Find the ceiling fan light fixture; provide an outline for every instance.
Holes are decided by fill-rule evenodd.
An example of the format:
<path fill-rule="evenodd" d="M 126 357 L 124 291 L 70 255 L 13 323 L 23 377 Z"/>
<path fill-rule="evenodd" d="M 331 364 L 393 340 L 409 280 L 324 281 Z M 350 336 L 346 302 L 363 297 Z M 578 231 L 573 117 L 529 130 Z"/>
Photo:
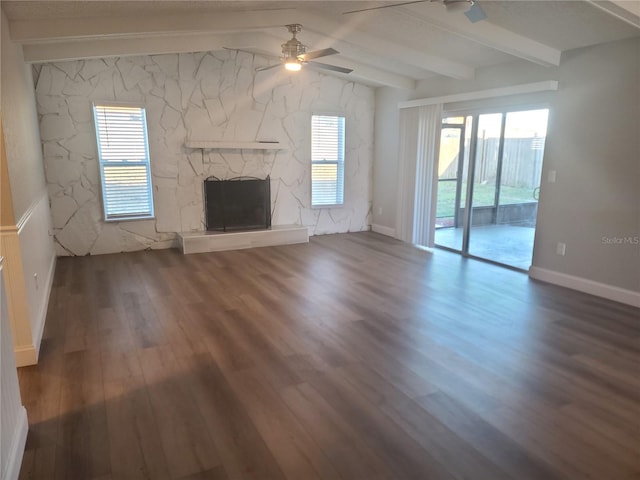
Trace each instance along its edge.
<path fill-rule="evenodd" d="M 298 59 L 294 58 L 290 58 L 285 61 L 284 65 L 286 70 L 291 71 L 300 71 L 302 67 L 301 63 Z"/>

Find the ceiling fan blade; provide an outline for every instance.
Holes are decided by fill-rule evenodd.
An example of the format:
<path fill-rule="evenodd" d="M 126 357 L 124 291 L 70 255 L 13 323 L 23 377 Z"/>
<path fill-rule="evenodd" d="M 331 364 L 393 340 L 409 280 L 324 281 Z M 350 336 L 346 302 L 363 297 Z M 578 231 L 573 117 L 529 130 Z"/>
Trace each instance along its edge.
<path fill-rule="evenodd" d="M 314 68 L 318 68 L 337 72 L 347 74 L 353 72 L 353 69 L 346 68 L 333 65 L 325 64 L 317 62 L 305 62 L 305 64 L 310 66 Z"/>
<path fill-rule="evenodd" d="M 343 14 L 350 14 L 368 11 L 381 9 L 413 4 L 419 3 L 423 3 L 428 2 L 434 0 L 415 0 L 411 1 L 403 2 L 390 5 L 386 5 L 375 7 L 366 8 L 343 12 Z"/>
<path fill-rule="evenodd" d="M 486 14 L 479 4 L 476 0 L 471 0 L 471 7 L 463 14 L 473 23 L 484 20 L 488 18 Z"/>
<path fill-rule="evenodd" d="M 269 70 L 275 68 L 280 67 L 283 65 L 280 63 L 276 64 L 274 64 L 256 68 L 255 71 L 258 72 Z"/>
<path fill-rule="evenodd" d="M 312 51 L 301 55 L 298 57 L 301 61 L 305 61 L 312 60 L 316 58 L 337 54 L 340 52 L 332 48 L 327 48 L 325 49 Z"/>

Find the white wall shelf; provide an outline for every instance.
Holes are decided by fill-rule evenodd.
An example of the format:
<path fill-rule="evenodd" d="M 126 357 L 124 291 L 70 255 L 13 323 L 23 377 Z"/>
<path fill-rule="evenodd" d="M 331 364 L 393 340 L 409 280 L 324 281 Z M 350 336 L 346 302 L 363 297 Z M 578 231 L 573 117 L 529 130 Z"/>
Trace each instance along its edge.
<path fill-rule="evenodd" d="M 278 142 L 250 142 L 228 141 L 185 141 L 185 147 L 193 149 L 235 149 L 240 150 L 244 149 L 265 150 L 281 150 L 283 146 Z"/>

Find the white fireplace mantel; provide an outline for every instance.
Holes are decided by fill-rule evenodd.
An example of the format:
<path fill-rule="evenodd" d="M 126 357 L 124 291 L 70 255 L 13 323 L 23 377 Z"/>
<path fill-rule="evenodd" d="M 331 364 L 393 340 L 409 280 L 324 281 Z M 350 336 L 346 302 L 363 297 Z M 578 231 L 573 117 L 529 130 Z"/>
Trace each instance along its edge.
<path fill-rule="evenodd" d="M 189 140 L 184 143 L 186 148 L 195 149 L 216 149 L 220 150 L 224 149 L 239 150 L 247 149 L 258 150 L 281 150 L 283 149 L 280 142 L 268 141 L 257 141 L 253 142 L 249 141 L 209 141 Z"/>

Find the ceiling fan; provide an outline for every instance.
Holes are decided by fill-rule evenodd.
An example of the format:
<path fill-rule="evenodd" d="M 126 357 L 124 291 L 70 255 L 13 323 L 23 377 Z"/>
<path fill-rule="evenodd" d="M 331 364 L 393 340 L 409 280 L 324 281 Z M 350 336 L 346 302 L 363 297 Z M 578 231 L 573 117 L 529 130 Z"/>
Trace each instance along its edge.
<path fill-rule="evenodd" d="M 285 26 L 292 35 L 291 39 L 281 45 L 282 51 L 281 61 L 285 68 L 290 71 L 300 71 L 303 65 L 308 65 L 314 68 L 318 68 L 347 74 L 352 72 L 352 69 L 311 61 L 317 58 L 332 55 L 340 53 L 333 48 L 329 48 L 308 52 L 306 51 L 306 47 L 296 38 L 296 34 L 301 31 L 303 25 L 297 24 L 290 24 Z M 275 64 L 257 68 L 256 71 L 263 71 L 275 68 L 281 66 L 278 64 Z"/>
<path fill-rule="evenodd" d="M 466 3 L 470 5 L 468 10 L 464 12 L 465 16 L 473 23 L 486 19 L 487 15 L 480 6 L 477 0 L 439 0 L 448 8 L 449 8 L 457 4 Z M 406 1 L 394 4 L 360 9 L 343 12 L 343 14 L 350 14 L 368 11 L 402 6 L 406 5 L 437 1 L 435 0 L 415 0 L 411 1 Z"/>

